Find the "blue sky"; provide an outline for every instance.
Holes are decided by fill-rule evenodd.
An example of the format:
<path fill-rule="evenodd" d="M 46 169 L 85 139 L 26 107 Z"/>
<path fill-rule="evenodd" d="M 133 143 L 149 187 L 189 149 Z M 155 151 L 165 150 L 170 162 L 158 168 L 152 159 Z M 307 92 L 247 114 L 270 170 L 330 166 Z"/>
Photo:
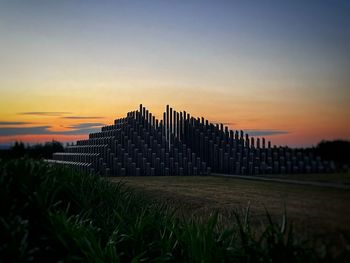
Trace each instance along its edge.
<path fill-rule="evenodd" d="M 99 116 L 102 123 L 110 123 L 141 103 L 147 105 L 159 116 L 167 103 L 219 122 L 232 123 L 229 128 L 250 130 L 262 135 L 266 131 L 283 131 L 284 137 L 274 137 L 279 142 L 286 141 L 293 145 L 307 145 L 316 143 L 319 139 L 350 138 L 349 125 L 344 124 L 350 117 L 349 103 L 350 97 L 350 1 L 344 1 L 115 1 L 34 1 L 0 0 L 0 94 L 0 128 L 9 133 L 9 123 L 13 124 L 11 128 L 24 133 L 23 127 L 14 123 L 30 122 L 44 133 L 47 126 L 53 134 L 77 133 L 69 130 L 74 121 L 78 124 L 95 122 Z M 23 112 L 36 113 L 67 113 L 67 117 L 38 118 Z M 14 136 L 0 138 L 0 142 L 10 142 L 14 140 Z M 68 127 L 66 131 L 59 130 L 61 126 Z M 29 129 L 27 135 L 34 130 Z"/>

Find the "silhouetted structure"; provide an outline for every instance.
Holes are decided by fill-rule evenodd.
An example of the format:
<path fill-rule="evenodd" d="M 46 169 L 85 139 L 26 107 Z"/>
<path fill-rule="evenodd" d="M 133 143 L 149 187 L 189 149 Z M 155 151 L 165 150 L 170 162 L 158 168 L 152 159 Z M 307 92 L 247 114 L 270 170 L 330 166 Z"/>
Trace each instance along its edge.
<path fill-rule="evenodd" d="M 271 141 L 266 142 L 264 138 L 253 138 L 241 131 L 230 130 L 222 124 L 213 124 L 203 118 L 194 118 L 185 111 L 177 112 L 167 105 L 162 120 L 158 120 L 141 104 L 139 110 L 127 113 L 127 117 L 115 120 L 113 125 L 102 127 L 101 132 L 89 134 L 89 139 L 77 141 L 76 145 L 67 147 L 66 152 L 54 153 L 52 162 L 70 165 L 80 170 L 107 176 L 146 175 L 206 175 L 212 172 L 234 174 L 264 174 L 307 173 L 330 172 L 334 171 L 333 162 L 323 161 L 318 157 L 285 147 L 271 147 Z"/>

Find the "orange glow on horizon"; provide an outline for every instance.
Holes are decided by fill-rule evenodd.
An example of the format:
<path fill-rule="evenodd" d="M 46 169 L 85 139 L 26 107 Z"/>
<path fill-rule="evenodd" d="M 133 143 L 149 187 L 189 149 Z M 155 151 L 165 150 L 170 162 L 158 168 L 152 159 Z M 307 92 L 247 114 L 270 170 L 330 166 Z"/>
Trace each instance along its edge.
<path fill-rule="evenodd" d="M 204 117 L 212 122 L 224 123 L 229 129 L 246 131 L 248 130 L 261 131 L 270 130 L 285 131 L 285 134 L 280 134 L 252 137 L 264 137 L 276 145 L 285 145 L 293 147 L 300 147 L 310 145 L 315 145 L 322 140 L 345 139 L 350 138 L 350 135 L 347 122 L 342 121 L 342 118 L 328 118 L 327 122 L 324 121 L 325 116 L 321 116 L 313 118 L 309 117 L 302 118 L 292 114 L 269 111 L 265 111 L 266 116 L 262 113 L 256 111 L 254 115 L 253 108 L 240 115 L 237 109 L 230 111 L 222 111 L 218 114 L 211 110 L 215 107 L 208 107 L 204 108 L 196 106 L 185 108 L 188 113 L 194 112 L 193 117 Z M 42 143 L 48 141 L 55 140 L 63 142 L 73 142 L 77 140 L 88 138 L 88 134 L 70 135 L 54 134 L 56 132 L 67 131 L 71 125 L 90 123 L 102 123 L 108 125 L 112 124 L 114 119 L 125 116 L 128 111 L 139 109 L 137 105 L 131 108 L 123 108 L 114 114 L 117 116 L 109 116 L 103 113 L 103 118 L 87 120 L 81 119 L 66 119 L 61 116 L 49 116 L 41 117 L 21 116 L 20 121 L 25 121 L 32 124 L 26 124 L 20 127 L 43 126 L 47 126 L 49 131 L 53 134 L 33 134 L 0 136 L 0 144 L 6 144 L 16 141 L 22 141 L 26 143 Z M 149 108 L 145 105 L 159 120 L 166 106 L 154 105 Z M 179 107 L 174 107 L 175 110 L 180 110 L 182 105 L 179 102 Z M 206 113 L 208 117 L 204 114 L 199 115 L 200 112 Z M 84 115 L 97 115 L 87 113 Z M 247 105 L 244 109 L 250 109 Z"/>

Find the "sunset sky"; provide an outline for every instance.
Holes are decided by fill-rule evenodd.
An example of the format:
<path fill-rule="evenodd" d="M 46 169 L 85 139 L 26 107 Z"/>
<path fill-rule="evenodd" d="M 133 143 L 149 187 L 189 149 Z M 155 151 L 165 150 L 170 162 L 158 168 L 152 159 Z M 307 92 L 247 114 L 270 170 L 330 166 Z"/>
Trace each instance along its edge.
<path fill-rule="evenodd" d="M 263 135 L 276 144 L 295 146 L 313 146 L 323 139 L 350 139 L 350 1 L 313 0 L 307 1 L 196 1 L 186 0 L 132 1 L 72 0 L 68 1 L 0 0 L 0 145 L 7 145 L 19 140 L 31 143 L 49 141 L 54 139 L 66 142 L 86 137 L 89 133 L 137 108 L 141 102 L 152 112 L 160 117 L 167 103 L 179 110 L 186 110 L 194 116 L 203 116 L 211 121 L 225 123 L 232 129 L 242 129 L 253 135 Z"/>

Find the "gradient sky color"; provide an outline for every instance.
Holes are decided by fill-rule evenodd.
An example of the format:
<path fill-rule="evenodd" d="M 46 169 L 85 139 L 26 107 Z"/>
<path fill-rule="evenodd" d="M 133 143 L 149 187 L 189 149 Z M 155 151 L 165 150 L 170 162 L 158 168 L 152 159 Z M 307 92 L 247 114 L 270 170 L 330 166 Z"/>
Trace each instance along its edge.
<path fill-rule="evenodd" d="M 185 110 L 196 116 L 203 116 L 212 121 L 226 123 L 230 128 L 247 130 L 253 135 L 264 135 L 274 143 L 293 146 L 312 146 L 323 139 L 350 139 L 350 1 L 303 1 L 130 1 L 88 1 L 0 0 L 0 144 L 9 144 L 16 140 L 28 142 L 40 142 L 54 139 L 70 141 L 87 137 L 88 133 L 95 130 L 143 104 L 159 117 L 167 103 L 180 110 Z"/>

